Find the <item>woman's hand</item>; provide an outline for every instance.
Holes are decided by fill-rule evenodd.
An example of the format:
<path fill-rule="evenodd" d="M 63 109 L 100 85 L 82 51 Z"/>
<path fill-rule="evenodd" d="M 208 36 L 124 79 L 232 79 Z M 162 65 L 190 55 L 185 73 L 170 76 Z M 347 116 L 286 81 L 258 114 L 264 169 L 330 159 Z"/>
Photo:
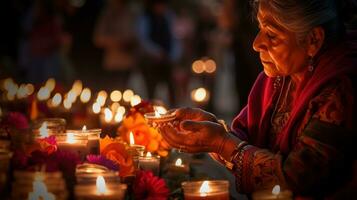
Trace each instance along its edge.
<path fill-rule="evenodd" d="M 197 120 L 198 121 L 189 120 L 185 120 L 180 123 L 179 127 L 175 127 L 168 125 L 161 127 L 161 131 L 162 135 L 167 142 L 173 147 L 181 150 L 185 152 L 193 153 L 202 152 L 212 152 L 221 153 L 223 147 L 226 141 L 229 137 L 225 129 L 221 124 L 214 122 L 215 118 L 213 115 L 206 115 L 207 112 L 205 112 L 199 109 L 191 109 L 190 113 L 193 113 L 193 116 L 185 115 L 189 113 L 179 113 L 179 118 L 186 119 L 188 118 Z M 201 121 L 205 119 L 210 119 L 213 121 Z"/>
<path fill-rule="evenodd" d="M 216 117 L 216 116 L 211 113 L 210 113 L 198 108 L 192 108 L 186 107 L 188 108 L 182 108 L 176 109 L 175 114 L 176 112 L 176 120 L 179 121 L 189 120 L 196 121 L 206 121 L 215 122 L 217 123 L 218 121 Z"/>

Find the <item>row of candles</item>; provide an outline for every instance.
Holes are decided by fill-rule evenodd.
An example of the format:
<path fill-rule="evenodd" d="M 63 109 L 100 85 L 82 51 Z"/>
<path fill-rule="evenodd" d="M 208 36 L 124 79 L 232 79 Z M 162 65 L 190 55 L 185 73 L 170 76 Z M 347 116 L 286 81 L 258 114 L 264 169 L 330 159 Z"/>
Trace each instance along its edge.
<path fill-rule="evenodd" d="M 78 184 L 75 187 L 75 191 L 76 199 L 123 199 L 125 194 L 126 186 L 118 181 L 118 174 L 109 170 L 102 166 L 88 164 L 83 166 L 78 166 L 76 172 L 76 176 Z M 80 154 L 83 160 L 88 152 L 98 154 L 99 150 L 100 129 L 88 129 L 84 126 L 81 130 L 65 130 L 65 121 L 62 119 L 46 119 L 41 121 L 41 125 L 34 131 L 38 138 L 48 137 L 50 135 L 55 135 L 59 149 L 65 149 Z M 193 200 L 196 199 L 220 199 L 224 200 L 229 199 L 228 181 L 213 180 L 211 181 L 187 181 L 182 183 L 185 199 Z M 155 175 L 159 175 L 160 165 L 160 157 L 151 155 L 149 152 L 144 156 L 145 146 L 136 145 L 132 132 L 130 135 L 130 151 L 135 152 L 134 161 L 137 159 L 138 166 L 142 169 L 153 171 Z M 33 182 L 33 191 L 29 195 L 29 199 L 40 199 L 37 197 L 52 199 L 52 194 L 46 188 L 45 182 L 39 178 L 35 178 Z M 274 187 L 273 191 L 260 193 L 256 193 L 254 199 L 291 199 L 291 192 L 279 192 L 280 188 Z M 174 113 L 160 114 L 158 111 L 153 113 L 148 113 L 145 117 L 152 122 L 163 122 L 172 120 Z M 174 163 L 168 166 L 169 171 L 177 173 L 189 173 L 189 168 L 179 157 Z"/>
<path fill-rule="evenodd" d="M 52 77 L 46 81 L 44 85 L 39 88 L 35 96 L 40 101 L 46 101 L 48 107 L 52 108 L 56 108 L 62 105 L 65 110 L 70 110 L 79 97 L 79 100 L 84 104 L 88 103 L 92 97 L 92 91 L 87 87 L 83 87 L 83 83 L 79 80 L 76 80 L 73 84 L 71 88 L 67 93 L 63 95 L 59 93 L 52 94 L 56 86 L 56 81 Z M 108 96 L 112 103 L 118 103 L 121 101 L 126 104 L 131 104 L 129 105 L 134 106 L 141 102 L 141 97 L 133 92 L 130 88 L 122 92 L 118 90 L 114 90 L 109 94 L 104 90 L 99 91 L 96 98 L 93 102 L 92 108 L 93 112 L 97 114 L 105 109 L 101 109 L 106 103 Z M 13 79 L 8 78 L 1 81 L 1 89 L 4 93 L 6 99 L 10 101 L 14 101 L 16 97 L 19 99 L 24 99 L 30 96 L 35 92 L 35 88 L 33 84 L 19 84 L 15 83 Z M 209 91 L 203 87 L 199 87 L 191 91 L 191 97 L 192 101 L 199 103 L 206 103 L 209 99 Z M 115 110 L 111 110 L 112 114 L 116 112 Z M 212 62 L 209 59 L 207 62 L 208 63 Z M 113 116 L 113 121 L 115 119 Z"/>

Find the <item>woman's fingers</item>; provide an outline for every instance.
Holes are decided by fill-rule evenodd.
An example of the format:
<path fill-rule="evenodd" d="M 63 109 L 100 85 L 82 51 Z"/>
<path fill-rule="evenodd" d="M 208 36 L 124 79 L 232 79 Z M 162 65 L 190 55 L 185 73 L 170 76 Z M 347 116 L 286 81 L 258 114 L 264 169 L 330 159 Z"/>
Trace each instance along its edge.
<path fill-rule="evenodd" d="M 185 120 L 180 123 L 180 129 L 185 131 L 198 132 L 203 128 L 204 128 L 204 125 L 199 121 Z"/>
<path fill-rule="evenodd" d="M 160 128 L 160 132 L 161 132 L 164 139 L 173 147 L 177 148 L 183 143 L 182 138 L 176 136 L 179 134 L 173 127 L 168 126 L 164 126 Z"/>
<path fill-rule="evenodd" d="M 180 108 L 176 110 L 176 119 L 179 120 L 188 120 L 205 121 L 217 121 L 215 116 L 212 114 L 203 110 L 198 108 L 193 108 L 187 107 L 185 108 Z"/>

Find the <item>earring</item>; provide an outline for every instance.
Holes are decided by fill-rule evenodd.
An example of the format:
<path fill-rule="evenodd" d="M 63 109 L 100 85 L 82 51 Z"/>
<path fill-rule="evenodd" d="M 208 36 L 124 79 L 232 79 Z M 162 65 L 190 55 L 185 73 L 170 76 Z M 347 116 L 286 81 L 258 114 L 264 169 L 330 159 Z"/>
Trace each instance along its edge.
<path fill-rule="evenodd" d="M 280 87 L 281 77 L 279 76 L 278 75 L 274 81 L 273 85 L 274 89 L 278 89 L 276 88 Z"/>
<path fill-rule="evenodd" d="M 313 57 L 309 57 L 308 71 L 312 72 L 314 69 L 314 62 Z"/>

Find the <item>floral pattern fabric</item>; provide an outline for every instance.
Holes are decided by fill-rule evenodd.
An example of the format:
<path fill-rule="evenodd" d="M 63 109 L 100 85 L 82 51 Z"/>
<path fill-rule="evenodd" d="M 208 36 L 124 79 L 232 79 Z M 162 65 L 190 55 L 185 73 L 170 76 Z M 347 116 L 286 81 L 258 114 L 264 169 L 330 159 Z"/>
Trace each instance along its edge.
<path fill-rule="evenodd" d="M 273 152 L 267 149 L 263 149 L 251 146 L 244 151 L 243 162 L 233 161 L 233 163 L 241 163 L 241 166 L 237 166 L 233 168 L 233 174 L 240 178 L 240 182 L 238 191 L 245 193 L 250 193 L 257 190 L 264 189 L 269 189 L 278 184 L 284 187 L 288 187 L 302 194 L 309 194 L 313 193 L 318 194 L 320 187 L 327 189 L 329 184 L 324 183 L 325 179 L 334 175 L 330 173 L 335 164 L 342 160 L 341 147 L 345 141 L 340 141 L 336 139 L 344 133 L 345 128 L 349 126 L 346 120 L 348 115 L 351 111 L 346 110 L 347 105 L 353 103 L 353 92 L 349 90 L 348 81 L 341 80 L 332 82 L 310 101 L 307 111 L 297 129 L 295 144 L 292 151 L 288 155 L 284 156 L 279 152 Z M 281 120 L 273 119 L 272 123 L 271 132 L 278 129 L 272 127 L 277 126 L 282 126 L 285 124 L 274 124 L 274 122 L 281 122 Z M 277 117 L 286 116 L 286 109 L 283 113 L 276 113 Z M 270 142 L 276 138 L 272 132 Z M 234 171 L 241 168 L 240 172 Z"/>

